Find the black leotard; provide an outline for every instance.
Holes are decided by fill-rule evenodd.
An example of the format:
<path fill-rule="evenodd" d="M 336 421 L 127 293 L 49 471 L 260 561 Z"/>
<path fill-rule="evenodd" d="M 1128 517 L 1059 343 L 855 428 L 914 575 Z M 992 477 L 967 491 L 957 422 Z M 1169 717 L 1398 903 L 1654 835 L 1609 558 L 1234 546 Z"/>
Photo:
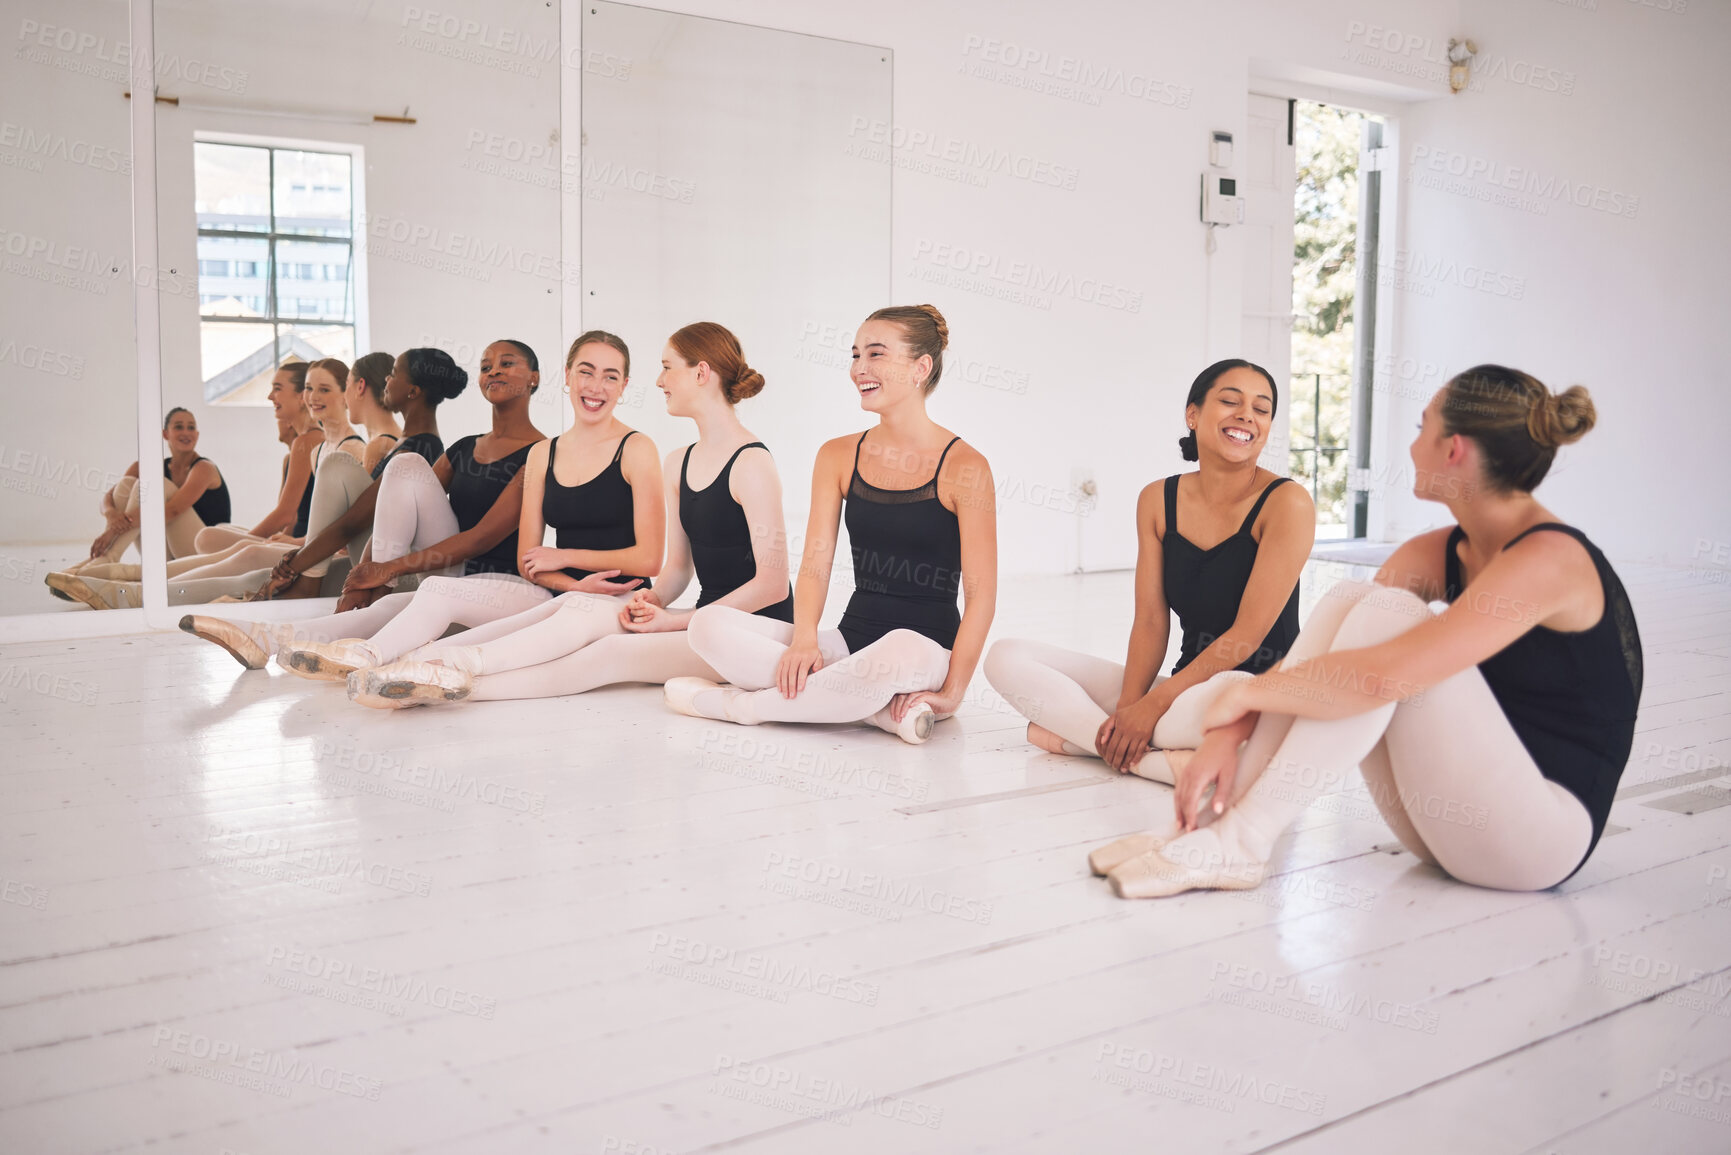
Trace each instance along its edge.
<path fill-rule="evenodd" d="M 437 433 L 419 433 L 404 438 L 383 458 L 376 464 L 370 475 L 375 482 L 381 478 L 389 461 L 400 454 L 411 453 L 419 455 L 430 464 L 435 464 L 440 457 L 445 454 L 442 440 Z"/>
<path fill-rule="evenodd" d="M 633 493 L 630 483 L 624 478 L 621 464 L 625 442 L 636 433 L 634 429 L 623 436 L 609 465 L 589 481 L 570 487 L 558 482 L 554 468 L 558 437 L 550 439 L 542 511 L 544 523 L 556 529 L 556 548 L 600 551 L 628 549 L 636 544 Z M 651 589 L 650 579 L 621 574 L 610 580 L 619 582 L 642 581 L 635 589 Z M 578 581 L 596 571 L 571 567 L 562 571 Z"/>
<path fill-rule="evenodd" d="M 1290 478 L 1275 478 L 1262 492 L 1236 533 L 1206 551 L 1197 547 L 1177 531 L 1177 490 L 1180 474 L 1165 479 L 1165 532 L 1162 543 L 1164 593 L 1168 604 L 1178 616 L 1182 634 L 1180 655 L 1171 672 L 1175 675 L 1222 636 L 1234 625 L 1260 548 L 1251 531 L 1270 493 Z M 1277 620 L 1257 647 L 1236 669 L 1252 673 L 1264 672 L 1285 655 L 1299 632 L 1299 590 L 1297 581 Z"/>
<path fill-rule="evenodd" d="M 207 527 L 229 522 L 231 515 L 231 503 L 226 481 L 219 470 L 219 484 L 205 490 L 191 507 Z M 171 458 L 165 458 L 163 465 L 165 480 L 172 480 Z M 208 459 L 196 455 L 192 466 Z"/>
<path fill-rule="evenodd" d="M 1582 862 L 1590 855 L 1606 826 L 1617 786 L 1630 754 L 1643 677 L 1643 661 L 1639 633 L 1625 589 L 1607 559 L 1578 529 L 1558 523 L 1540 523 L 1515 536 L 1505 548 L 1538 531 L 1563 532 L 1578 541 L 1591 557 L 1603 588 L 1604 609 L 1598 622 L 1583 631 L 1562 632 L 1537 625 L 1478 666 L 1488 687 L 1543 776 L 1577 796 L 1592 818 L 1592 838 Z M 1451 604 L 1463 594 L 1462 567 L 1456 549 L 1466 534 L 1456 525 L 1445 546 L 1445 592 Z"/>
<path fill-rule="evenodd" d="M 855 590 L 837 627 L 852 654 L 896 629 L 911 629 L 951 650 L 961 621 L 956 601 L 960 590 L 961 550 L 959 522 L 955 513 L 944 507 L 938 495 L 938 480 L 944 459 L 959 437 L 945 446 L 931 481 L 911 490 L 885 490 L 863 481 L 857 463 L 865 435 L 861 434 L 843 513 L 853 556 Z"/>
<path fill-rule="evenodd" d="M 478 435 L 470 435 L 451 445 L 444 455 L 453 472 L 447 494 L 461 532 L 474 528 L 493 506 L 525 462 L 533 442 L 500 459 L 484 463 L 474 459 Z M 489 550 L 465 562 L 465 575 L 484 573 L 517 574 L 518 533 L 514 528 L 510 534 Z"/>
<path fill-rule="evenodd" d="M 692 489 L 687 478 L 691 446 L 685 453 L 680 476 L 679 518 L 690 547 L 693 565 L 699 584 L 698 609 L 750 582 L 757 573 L 751 530 L 742 506 L 731 496 L 729 485 L 731 470 L 739 455 L 749 448 L 766 448 L 761 442 L 752 442 L 736 450 L 713 481 L 702 491 Z M 785 599 L 754 611 L 758 615 L 788 622 L 794 620 L 791 584 Z"/>

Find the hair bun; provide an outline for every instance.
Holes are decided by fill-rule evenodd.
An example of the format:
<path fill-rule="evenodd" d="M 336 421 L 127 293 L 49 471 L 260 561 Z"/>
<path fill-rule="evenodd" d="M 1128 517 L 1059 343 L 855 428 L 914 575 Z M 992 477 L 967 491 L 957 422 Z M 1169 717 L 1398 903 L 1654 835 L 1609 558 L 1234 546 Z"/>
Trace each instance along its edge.
<path fill-rule="evenodd" d="M 1190 462 L 1194 462 L 1200 459 L 1196 434 L 1193 430 L 1177 440 L 1183 460 Z"/>
<path fill-rule="evenodd" d="M 744 366 L 732 386 L 726 391 L 730 402 L 737 402 L 757 395 L 764 388 L 765 380 L 760 373 L 748 366 Z"/>
<path fill-rule="evenodd" d="M 1539 403 L 1532 408 L 1528 418 L 1528 430 L 1535 443 L 1551 449 L 1577 441 L 1593 428 L 1596 422 L 1596 410 L 1589 393 L 1583 386 L 1575 385 L 1559 394 L 1547 393 Z"/>
<path fill-rule="evenodd" d="M 915 307 L 928 315 L 936 327 L 941 349 L 947 349 L 949 341 L 949 331 L 946 320 L 936 306 L 926 303 Z"/>

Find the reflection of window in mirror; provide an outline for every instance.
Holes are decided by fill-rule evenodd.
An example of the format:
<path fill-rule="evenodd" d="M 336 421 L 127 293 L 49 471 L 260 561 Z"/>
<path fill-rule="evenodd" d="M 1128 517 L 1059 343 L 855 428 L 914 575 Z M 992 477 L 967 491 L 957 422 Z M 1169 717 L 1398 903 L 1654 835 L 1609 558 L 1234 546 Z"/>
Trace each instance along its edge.
<path fill-rule="evenodd" d="M 292 147 L 224 135 L 221 140 L 198 140 L 194 145 L 198 288 L 204 397 L 213 403 L 263 405 L 275 367 L 286 360 L 354 359 L 358 347 L 357 326 L 364 323 L 364 302 L 358 299 L 358 260 L 354 239 L 362 207 L 354 176 L 363 165 L 353 146 L 332 145 L 329 152 L 302 143 Z"/>

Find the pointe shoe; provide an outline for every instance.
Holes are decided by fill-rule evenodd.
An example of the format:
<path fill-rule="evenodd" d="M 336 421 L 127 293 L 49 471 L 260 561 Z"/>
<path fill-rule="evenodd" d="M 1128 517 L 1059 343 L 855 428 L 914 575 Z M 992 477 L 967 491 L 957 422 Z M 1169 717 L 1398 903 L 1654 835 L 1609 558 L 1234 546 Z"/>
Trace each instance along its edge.
<path fill-rule="evenodd" d="M 1217 849 L 1208 852 L 1182 846 L 1175 840 L 1171 844 L 1128 860 L 1111 871 L 1108 876 L 1115 894 L 1121 898 L 1147 898 L 1172 896 L 1192 889 L 1248 890 L 1261 884 L 1267 864 L 1230 860 Z"/>
<path fill-rule="evenodd" d="M 906 711 L 897 726 L 896 733 L 903 741 L 912 744 L 921 744 L 928 740 L 933 732 L 937 718 L 933 709 L 927 702 L 920 701 Z"/>
<path fill-rule="evenodd" d="M 460 701 L 468 697 L 473 687 L 473 677 L 461 670 L 429 662 L 399 661 L 387 665 L 355 670 L 346 677 L 350 700 L 373 708 L 396 709 L 425 704 Z"/>
<path fill-rule="evenodd" d="M 343 681 L 353 672 L 381 665 L 379 658 L 364 639 L 342 639 L 331 643 L 306 642 L 286 645 L 280 649 L 277 656 L 278 664 L 289 672 L 310 680 Z"/>
<path fill-rule="evenodd" d="M 220 618 L 196 615 L 185 615 L 179 621 L 179 629 L 221 647 L 248 670 L 264 669 L 269 657 L 269 648 L 252 634 L 245 624 Z"/>
<path fill-rule="evenodd" d="M 1169 841 L 1169 837 L 1145 833 L 1130 835 L 1099 847 L 1090 853 L 1088 860 L 1092 873 L 1097 876 L 1107 876 L 1118 866 L 1138 856 L 1158 850 Z"/>
<path fill-rule="evenodd" d="M 746 725 L 755 725 L 756 721 L 749 721 L 737 716 L 733 708 L 733 700 L 745 692 L 736 687 L 716 683 L 700 677 L 686 676 L 671 679 L 664 684 L 664 700 L 669 709 L 687 716 L 712 720 L 723 720 Z M 698 705 L 698 697 L 712 691 L 718 696 L 710 700 L 707 707 Z"/>
<path fill-rule="evenodd" d="M 85 579 L 76 575 L 60 572 L 47 575 L 45 579 L 50 588 L 60 592 L 72 600 L 80 601 L 96 610 L 109 609 L 138 608 L 142 606 L 141 590 L 133 583 L 122 583 L 93 578 Z"/>
<path fill-rule="evenodd" d="M 1030 722 L 1027 727 L 1026 736 L 1029 743 L 1050 753 L 1072 756 L 1086 756 L 1092 752 L 1084 750 L 1055 733 L 1036 723 Z"/>
<path fill-rule="evenodd" d="M 79 566 L 71 566 L 64 570 L 50 572 L 44 576 L 44 583 L 56 598 L 70 602 L 78 600 L 57 586 L 56 579 L 63 580 L 76 576 Z"/>

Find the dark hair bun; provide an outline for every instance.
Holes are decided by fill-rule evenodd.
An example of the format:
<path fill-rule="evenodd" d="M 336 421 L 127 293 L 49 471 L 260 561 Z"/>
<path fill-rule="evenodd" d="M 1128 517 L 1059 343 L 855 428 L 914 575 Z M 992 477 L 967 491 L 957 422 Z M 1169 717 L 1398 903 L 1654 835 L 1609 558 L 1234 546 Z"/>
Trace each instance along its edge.
<path fill-rule="evenodd" d="M 1199 453 L 1196 432 L 1192 430 L 1178 440 L 1183 460 L 1193 462 L 1199 460 Z"/>
<path fill-rule="evenodd" d="M 1576 384 L 1559 394 L 1548 394 L 1537 404 L 1532 407 L 1528 417 L 1528 430 L 1534 441 L 1542 447 L 1554 448 L 1575 442 L 1591 430 L 1596 422 L 1596 409 L 1587 390 Z"/>
<path fill-rule="evenodd" d="M 411 383 L 422 391 L 435 406 L 462 393 L 468 382 L 468 373 L 456 364 L 451 355 L 442 349 L 427 347 L 409 349 L 405 354 L 405 367 Z"/>
<path fill-rule="evenodd" d="M 737 378 L 725 393 L 731 404 L 757 395 L 764 388 L 765 380 L 759 372 L 747 366 L 742 368 Z"/>

